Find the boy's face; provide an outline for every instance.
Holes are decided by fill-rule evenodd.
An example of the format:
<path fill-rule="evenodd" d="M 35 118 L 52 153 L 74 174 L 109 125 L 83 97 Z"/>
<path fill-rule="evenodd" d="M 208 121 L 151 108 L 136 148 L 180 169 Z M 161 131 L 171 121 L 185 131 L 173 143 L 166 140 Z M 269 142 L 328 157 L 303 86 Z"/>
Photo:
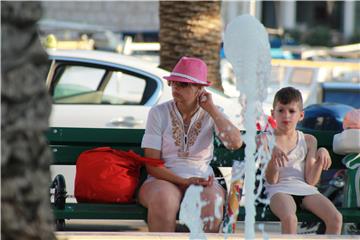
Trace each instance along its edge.
<path fill-rule="evenodd" d="M 272 117 L 276 120 L 277 126 L 277 128 L 282 129 L 295 129 L 298 122 L 302 120 L 304 116 L 304 112 L 301 110 L 298 102 L 291 102 L 288 104 L 283 104 L 279 102 L 277 102 L 274 109 L 271 111 Z"/>

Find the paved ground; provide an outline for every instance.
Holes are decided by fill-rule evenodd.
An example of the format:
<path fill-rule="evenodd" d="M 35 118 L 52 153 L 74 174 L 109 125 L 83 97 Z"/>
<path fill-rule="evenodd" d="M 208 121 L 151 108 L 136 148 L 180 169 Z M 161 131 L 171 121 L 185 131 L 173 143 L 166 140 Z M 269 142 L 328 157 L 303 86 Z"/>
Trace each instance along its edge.
<path fill-rule="evenodd" d="M 94 240 L 98 239 L 105 240 L 119 240 L 123 239 L 130 240 L 164 240 L 189 239 L 189 233 L 149 233 L 146 223 L 144 221 L 134 220 L 67 220 L 65 231 L 59 232 L 56 233 L 58 240 Z M 319 235 L 308 234 L 304 235 L 281 235 L 280 232 L 281 231 L 279 223 L 269 223 L 269 222 L 263 225 L 265 234 L 259 229 L 263 227 L 259 224 L 256 225 L 256 239 L 360 239 L 360 235 L 343 235 L 339 236 Z M 244 239 L 244 222 L 239 222 L 236 229 L 236 233 L 225 238 L 224 234 L 205 234 L 208 240 L 218 239 L 237 240 Z"/>
<path fill-rule="evenodd" d="M 190 239 L 195 240 L 205 239 L 203 238 L 190 237 L 188 233 L 158 233 L 136 232 L 67 232 L 63 233 L 57 233 L 58 240 L 186 240 Z M 278 239 L 281 240 L 288 239 L 359 239 L 358 236 L 341 236 L 341 238 L 339 236 L 319 235 L 288 235 L 272 234 L 266 237 L 260 234 L 256 234 L 255 239 L 270 239 L 274 240 Z M 208 240 L 239 240 L 245 238 L 244 234 L 234 234 L 226 236 L 226 237 L 222 234 L 206 234 L 206 238 Z"/>
<path fill-rule="evenodd" d="M 122 232 L 126 231 L 126 232 L 130 231 L 143 232 L 148 232 L 147 224 L 143 221 L 135 220 L 67 220 L 66 223 L 65 231 L 103 231 Z M 263 225 L 265 232 L 270 233 L 280 233 L 280 225 L 277 223 L 267 223 Z M 236 233 L 244 233 L 244 223 L 240 222 L 237 224 Z M 261 225 L 257 224 L 256 232 L 261 233 Z"/>

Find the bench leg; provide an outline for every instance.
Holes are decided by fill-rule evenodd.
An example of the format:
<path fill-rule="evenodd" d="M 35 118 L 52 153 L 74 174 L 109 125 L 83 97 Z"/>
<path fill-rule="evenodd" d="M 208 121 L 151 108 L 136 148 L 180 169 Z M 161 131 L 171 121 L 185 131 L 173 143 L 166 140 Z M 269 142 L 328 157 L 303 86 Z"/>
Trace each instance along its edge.
<path fill-rule="evenodd" d="M 54 195 L 54 202 L 55 208 L 63 210 L 64 208 L 65 210 L 65 204 L 67 195 L 66 188 L 65 180 L 64 176 L 60 174 L 55 177 L 50 187 L 51 188 L 53 188 L 55 190 Z M 55 219 L 56 229 L 58 231 L 63 231 L 65 228 L 65 219 Z"/>
<path fill-rule="evenodd" d="M 55 177 L 50 187 L 55 189 L 54 198 L 54 203 L 56 208 L 59 209 L 64 209 L 65 207 L 65 201 L 67 196 L 65 180 L 64 176 L 60 174 Z"/>
<path fill-rule="evenodd" d="M 56 226 L 56 230 L 59 231 L 64 231 L 65 229 L 65 220 L 63 219 L 56 219 L 55 222 Z"/>

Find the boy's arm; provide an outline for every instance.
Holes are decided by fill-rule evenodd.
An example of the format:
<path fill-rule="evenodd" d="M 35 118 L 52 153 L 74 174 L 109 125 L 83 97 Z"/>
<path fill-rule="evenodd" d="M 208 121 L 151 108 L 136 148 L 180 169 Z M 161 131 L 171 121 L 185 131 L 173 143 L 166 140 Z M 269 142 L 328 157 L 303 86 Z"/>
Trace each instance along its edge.
<path fill-rule="evenodd" d="M 278 182 L 279 178 L 279 167 L 275 164 L 271 162 L 269 162 L 266 169 L 265 174 L 266 181 L 270 184 L 276 184 Z"/>
<path fill-rule="evenodd" d="M 318 162 L 320 158 L 320 161 L 324 161 L 325 163 L 323 167 L 323 170 L 328 170 L 332 164 L 332 161 L 329 153 L 327 149 L 323 147 L 322 147 L 317 150 L 316 157 L 316 158 Z"/>
<path fill-rule="evenodd" d="M 317 141 L 315 137 L 311 135 L 307 134 L 305 134 L 305 140 L 307 145 L 308 151 L 306 156 L 305 165 L 305 181 L 310 185 L 311 185 L 315 186 L 319 180 L 325 163 L 322 159 L 316 159 L 317 149 Z"/>
<path fill-rule="evenodd" d="M 275 184 L 278 182 L 279 178 L 279 170 L 281 166 L 284 166 L 286 161 L 288 160 L 286 156 L 280 149 L 275 146 L 274 147 L 272 151 L 271 158 L 272 159 L 270 159 L 265 171 L 265 175 L 266 181 L 270 184 Z M 266 150 L 264 151 L 269 151 L 269 147 L 266 136 L 265 134 L 259 134 L 256 139 L 257 147 L 257 148 L 262 147 Z M 262 144 L 263 146 L 260 145 Z"/>

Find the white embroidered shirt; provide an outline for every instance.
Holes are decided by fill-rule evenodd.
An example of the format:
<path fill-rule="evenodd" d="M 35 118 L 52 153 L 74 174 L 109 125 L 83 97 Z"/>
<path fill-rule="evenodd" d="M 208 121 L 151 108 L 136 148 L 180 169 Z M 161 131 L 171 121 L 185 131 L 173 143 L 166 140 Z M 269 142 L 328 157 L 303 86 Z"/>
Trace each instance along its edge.
<path fill-rule="evenodd" d="M 187 133 L 184 132 L 184 126 L 182 118 L 173 100 L 172 100 L 153 107 L 150 111 L 148 116 L 146 129 L 142 141 L 141 147 L 155 149 L 161 151 L 161 159 L 165 161 L 165 166 L 179 176 L 186 178 L 191 177 L 207 177 L 214 174 L 209 164 L 213 157 L 214 141 L 213 135 L 215 127 L 214 121 L 208 113 L 201 108 L 193 115 Z"/>

